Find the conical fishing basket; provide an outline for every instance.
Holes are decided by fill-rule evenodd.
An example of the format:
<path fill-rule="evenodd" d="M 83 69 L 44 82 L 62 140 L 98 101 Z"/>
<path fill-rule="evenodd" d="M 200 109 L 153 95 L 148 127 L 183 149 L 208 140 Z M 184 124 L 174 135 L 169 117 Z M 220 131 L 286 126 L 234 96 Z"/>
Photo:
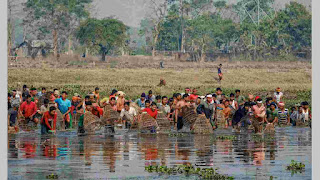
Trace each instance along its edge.
<path fill-rule="evenodd" d="M 84 123 L 83 121 L 84 128 L 87 133 L 93 133 L 97 130 L 100 130 L 101 128 L 101 122 L 99 118 L 91 113 L 92 112 L 86 111 L 84 115 Z"/>
<path fill-rule="evenodd" d="M 213 130 L 211 125 L 209 121 L 210 120 L 206 118 L 205 115 L 199 115 L 193 126 L 194 131 L 193 132 L 197 134 L 208 134 L 213 133 Z"/>
<path fill-rule="evenodd" d="M 116 111 L 113 110 L 110 104 L 107 104 L 104 108 L 104 112 L 102 120 L 102 125 L 114 125 L 114 122 L 118 120 L 120 116 L 120 114 Z"/>
<path fill-rule="evenodd" d="M 220 128 L 225 127 L 226 123 L 225 115 L 224 114 L 222 110 L 218 110 L 217 108 L 216 113 L 216 123 L 219 129 Z"/>
<path fill-rule="evenodd" d="M 185 106 L 183 109 L 183 121 L 189 123 L 187 124 L 193 125 L 197 119 L 198 117 L 197 113 L 196 112 L 194 107 L 189 107 Z"/>
<path fill-rule="evenodd" d="M 157 124 L 159 127 L 158 132 L 167 132 L 171 130 L 171 126 L 170 122 L 166 116 L 166 114 L 162 112 L 158 112 L 157 119 L 156 118 Z"/>
<path fill-rule="evenodd" d="M 148 114 L 149 113 L 144 112 L 141 114 L 141 118 L 139 124 L 139 129 L 149 129 L 153 127 L 157 127 L 157 123 L 156 119 L 155 119 Z"/>

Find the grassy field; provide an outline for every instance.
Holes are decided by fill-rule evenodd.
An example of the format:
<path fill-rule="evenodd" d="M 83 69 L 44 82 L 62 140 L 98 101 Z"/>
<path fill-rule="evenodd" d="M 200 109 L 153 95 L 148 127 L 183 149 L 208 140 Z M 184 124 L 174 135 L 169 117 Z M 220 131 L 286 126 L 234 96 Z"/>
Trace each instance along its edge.
<path fill-rule="evenodd" d="M 244 95 L 251 93 L 265 97 L 272 94 L 276 87 L 281 87 L 285 95 L 285 100 L 288 105 L 303 101 L 311 101 L 311 90 L 312 86 L 310 65 L 307 63 L 294 66 L 288 63 L 288 67 L 284 64 L 280 67 L 271 63 L 260 64 L 259 66 L 252 67 L 249 62 L 246 66 L 242 65 L 240 69 L 234 64 L 226 64 L 223 69 L 224 79 L 220 85 L 217 81 L 217 74 L 216 69 L 185 68 L 180 70 L 174 69 L 159 69 L 143 68 L 137 69 L 125 68 L 121 69 L 117 68 L 99 68 L 95 67 L 89 68 L 53 68 L 49 67 L 35 68 L 8 68 L 8 90 L 15 88 L 18 89 L 24 84 L 38 88 L 45 87 L 49 90 L 56 88 L 69 91 L 70 94 L 77 92 L 83 95 L 94 90 L 95 87 L 99 87 L 102 96 L 108 95 L 113 88 L 126 92 L 128 98 L 138 98 L 142 92 L 148 92 L 151 88 L 155 94 L 171 96 L 175 92 L 183 92 L 186 87 L 198 89 L 199 94 L 202 94 L 214 92 L 216 87 L 221 87 L 226 94 L 228 94 L 236 89 L 241 89 Z M 167 85 L 162 87 L 157 86 L 161 78 L 165 78 Z"/>

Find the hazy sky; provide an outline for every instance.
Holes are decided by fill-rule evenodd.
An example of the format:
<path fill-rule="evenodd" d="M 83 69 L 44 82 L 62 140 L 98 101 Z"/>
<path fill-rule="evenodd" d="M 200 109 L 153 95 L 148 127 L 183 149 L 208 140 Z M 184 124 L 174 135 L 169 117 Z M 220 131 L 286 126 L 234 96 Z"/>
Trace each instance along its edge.
<path fill-rule="evenodd" d="M 127 25 L 137 27 L 139 26 L 141 19 L 147 15 L 146 11 L 150 11 L 148 5 L 147 6 L 149 0 L 94 0 L 93 6 L 94 6 L 96 11 L 92 12 L 96 17 L 101 18 L 110 16 L 114 15 L 115 16 L 120 20 L 124 22 Z M 275 7 L 280 8 L 284 7 L 285 4 L 291 1 L 296 1 L 303 4 L 307 6 L 311 5 L 311 0 L 275 0 Z M 239 0 L 229 0 L 229 3 L 236 2 Z"/>

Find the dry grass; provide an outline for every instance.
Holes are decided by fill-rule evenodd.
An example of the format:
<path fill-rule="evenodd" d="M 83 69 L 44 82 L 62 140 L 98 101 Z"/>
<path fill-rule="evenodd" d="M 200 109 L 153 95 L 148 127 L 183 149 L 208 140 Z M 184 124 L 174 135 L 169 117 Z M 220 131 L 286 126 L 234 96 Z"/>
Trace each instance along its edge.
<path fill-rule="evenodd" d="M 157 69 L 114 69 L 110 68 L 104 69 L 53 69 L 8 69 L 8 88 L 18 88 L 25 84 L 39 88 L 46 86 L 48 90 L 52 90 L 53 88 L 64 89 L 71 91 L 80 91 L 83 93 L 93 91 L 95 87 L 99 86 L 103 94 L 109 94 L 112 88 L 124 91 L 129 98 L 135 98 L 143 92 L 146 92 L 151 89 L 157 94 L 170 96 L 175 92 L 183 92 L 185 87 L 196 88 L 202 94 L 212 92 L 216 87 L 221 87 L 227 94 L 236 89 L 241 89 L 245 94 L 250 92 L 259 95 L 265 96 L 273 92 L 276 87 L 281 87 L 288 98 L 292 100 L 297 98 L 297 92 L 307 92 L 311 90 L 312 84 L 309 73 L 304 69 L 288 69 L 275 71 L 267 69 L 251 69 L 247 68 L 237 69 L 224 69 L 224 79 L 220 85 L 216 80 L 217 76 L 216 70 L 202 69 L 187 69 L 179 71 L 172 69 L 167 69 L 163 70 Z M 160 78 L 164 78 L 168 84 L 164 87 L 158 87 Z M 80 88 L 69 86 L 67 85 L 80 85 Z"/>

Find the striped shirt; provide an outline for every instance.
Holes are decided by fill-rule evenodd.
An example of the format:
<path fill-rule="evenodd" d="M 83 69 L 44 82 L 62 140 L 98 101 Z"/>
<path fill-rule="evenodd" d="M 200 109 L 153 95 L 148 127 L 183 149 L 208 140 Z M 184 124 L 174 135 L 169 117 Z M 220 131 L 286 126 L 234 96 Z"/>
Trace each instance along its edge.
<path fill-rule="evenodd" d="M 283 124 L 281 125 L 287 124 L 287 120 L 289 113 L 288 109 L 284 109 L 284 111 L 278 110 L 278 120 L 279 124 Z"/>

